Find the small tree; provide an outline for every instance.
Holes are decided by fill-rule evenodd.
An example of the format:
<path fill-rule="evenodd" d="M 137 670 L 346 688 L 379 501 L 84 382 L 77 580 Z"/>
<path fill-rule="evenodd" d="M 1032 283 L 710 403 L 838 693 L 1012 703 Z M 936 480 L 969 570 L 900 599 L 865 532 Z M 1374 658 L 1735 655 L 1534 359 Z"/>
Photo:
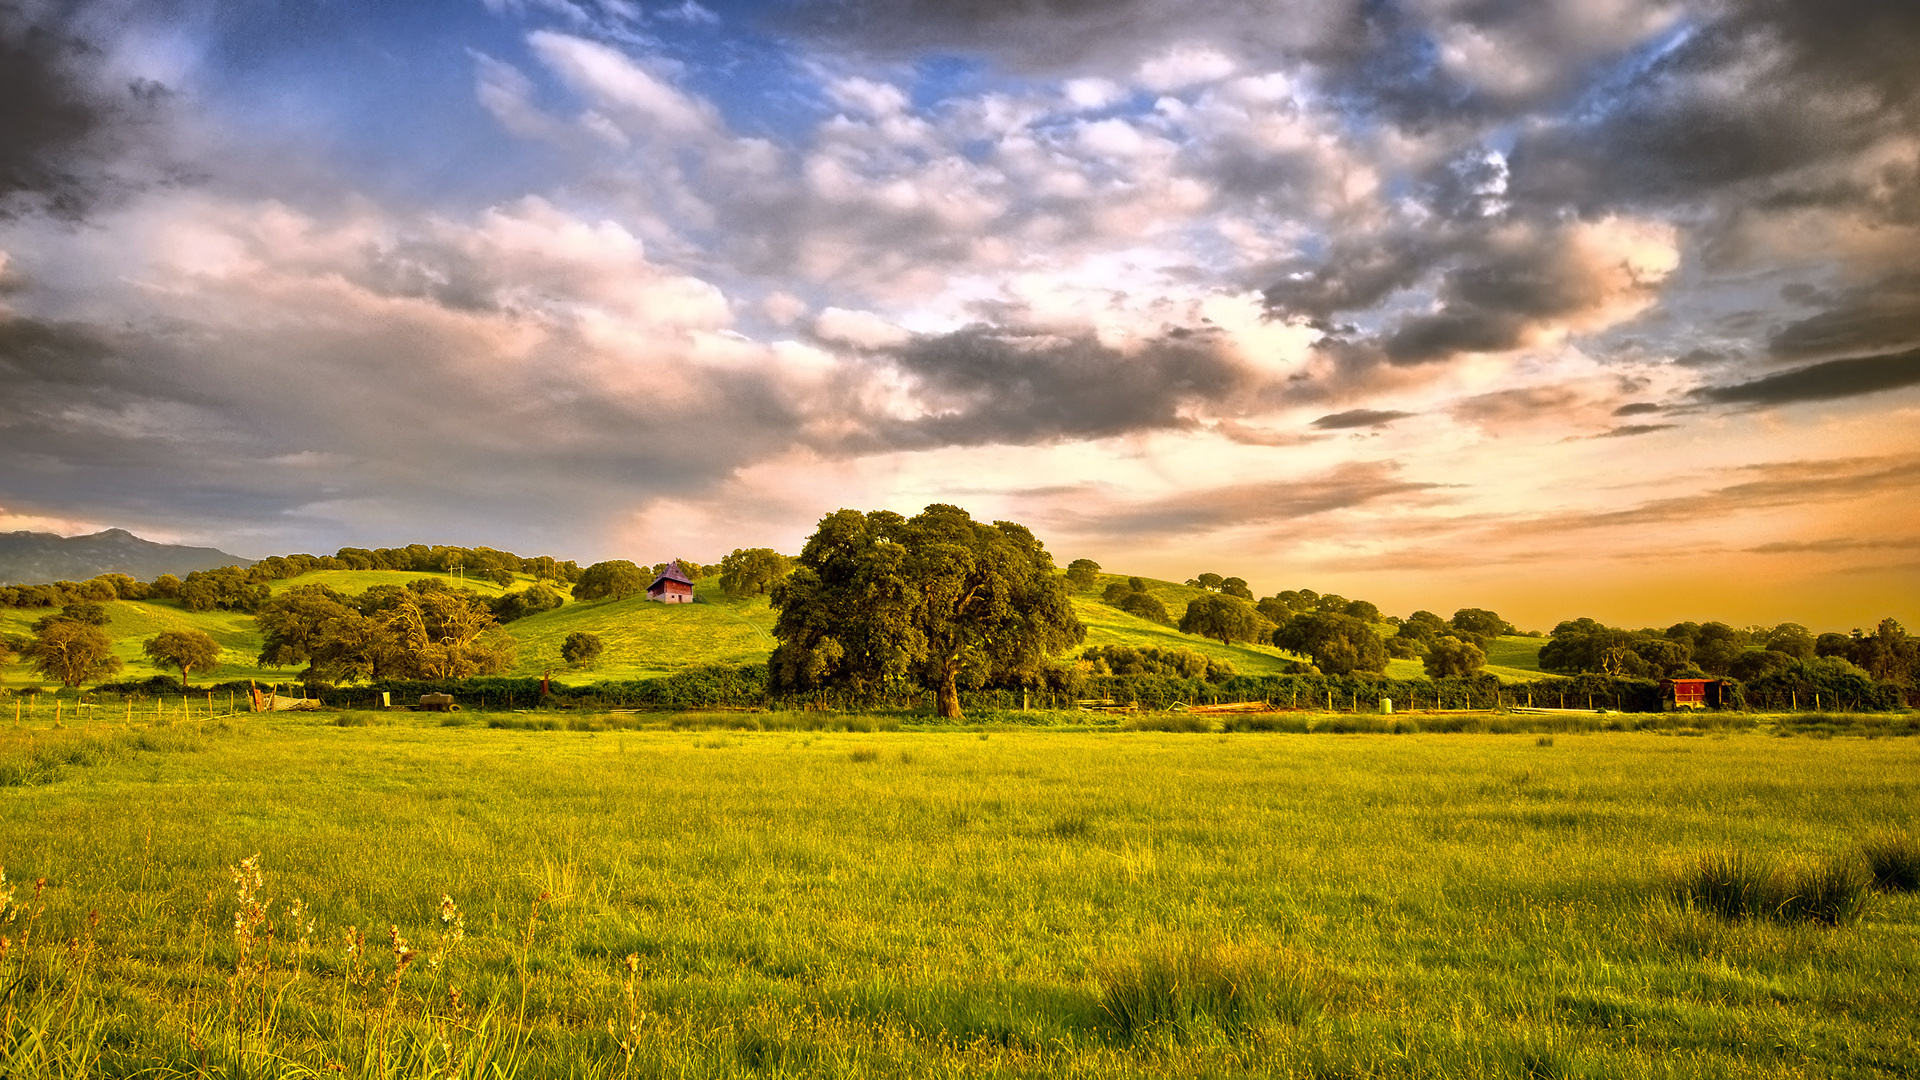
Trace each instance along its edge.
<path fill-rule="evenodd" d="M 1129 592 L 1121 598 L 1116 606 L 1121 610 L 1140 618 L 1163 624 L 1171 624 L 1172 620 L 1164 604 L 1156 597 L 1146 592 Z"/>
<path fill-rule="evenodd" d="M 205 632 L 194 630 L 170 630 L 144 642 L 142 652 L 159 666 L 175 668 L 180 671 L 183 689 L 187 687 L 188 678 L 193 671 L 209 672 L 218 668 L 222 649 L 218 642 Z"/>
<path fill-rule="evenodd" d="M 100 627 L 71 620 L 56 620 L 37 634 L 29 653 L 36 671 L 47 677 L 58 679 L 67 687 L 75 687 L 119 670 L 124 664 L 112 654 L 111 641 Z"/>
<path fill-rule="evenodd" d="M 1071 561 L 1068 566 L 1066 576 L 1069 586 L 1077 591 L 1083 591 L 1092 587 L 1096 582 L 1098 573 L 1101 568 L 1100 564 L 1090 559 L 1082 558 Z"/>
<path fill-rule="evenodd" d="M 564 661 L 572 668 L 583 668 L 592 666 L 604 651 L 604 645 L 599 636 L 588 632 L 577 631 L 569 634 L 562 645 L 561 654 Z"/>

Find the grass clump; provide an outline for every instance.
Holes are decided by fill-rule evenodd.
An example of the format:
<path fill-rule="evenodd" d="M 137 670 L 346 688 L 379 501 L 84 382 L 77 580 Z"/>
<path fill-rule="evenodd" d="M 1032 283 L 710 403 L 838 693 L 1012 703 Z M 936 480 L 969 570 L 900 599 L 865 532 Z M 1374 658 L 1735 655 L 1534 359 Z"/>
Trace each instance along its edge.
<path fill-rule="evenodd" d="M 1725 851 L 1704 856 L 1677 877 L 1673 890 L 1680 901 L 1732 921 L 1763 918 L 1786 923 L 1808 922 L 1834 926 L 1856 923 L 1865 912 L 1871 881 L 1854 860 L 1844 857 L 1813 864 L 1778 866 L 1771 859 L 1741 851 Z"/>
<path fill-rule="evenodd" d="M 1198 946 L 1163 943 L 1137 955 L 1106 964 L 1098 970 L 1100 1016 L 1108 1036 L 1122 1043 L 1187 1042 L 1214 1037 L 1237 1041 L 1253 1031 L 1278 1023 L 1299 1025 L 1319 1009 L 1300 967 L 1268 948 L 1256 944 L 1222 943 Z"/>
<path fill-rule="evenodd" d="M 1920 891 L 1920 843 L 1911 836 L 1902 834 L 1889 834 L 1869 842 L 1864 846 L 1863 853 L 1875 889 L 1884 892 L 1909 892 Z"/>

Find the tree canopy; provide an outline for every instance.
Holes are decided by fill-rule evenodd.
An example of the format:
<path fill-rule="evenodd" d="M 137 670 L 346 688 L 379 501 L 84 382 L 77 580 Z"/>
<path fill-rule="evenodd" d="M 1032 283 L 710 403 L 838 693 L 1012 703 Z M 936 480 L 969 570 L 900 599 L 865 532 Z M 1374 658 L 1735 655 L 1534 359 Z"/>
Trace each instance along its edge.
<path fill-rule="evenodd" d="M 959 507 L 934 503 L 910 520 L 894 512 L 842 510 L 823 518 L 799 556 L 792 574 L 772 591 L 778 645 L 770 661 L 772 679 L 779 688 L 838 687 L 873 697 L 911 681 L 934 689 L 940 717 L 960 717 L 959 687 L 1032 680 L 1045 659 L 1082 641 L 1086 632 L 1072 612 L 1065 583 L 1046 551 L 1026 527 L 1010 522 L 978 523 Z"/>
<path fill-rule="evenodd" d="M 593 564 L 585 569 L 571 591 L 574 598 L 579 600 L 620 599 L 640 594 L 652 583 L 654 575 L 628 560 L 611 560 Z"/>
<path fill-rule="evenodd" d="M 561 656 L 568 666 L 574 668 L 590 667 L 604 652 L 604 644 L 598 635 L 583 631 L 576 631 L 568 634 L 561 647 Z"/>
<path fill-rule="evenodd" d="M 1221 593 L 1212 593 L 1192 599 L 1177 626 L 1182 632 L 1219 640 L 1225 645 L 1236 641 L 1254 642 L 1266 639 L 1273 631 L 1273 624 L 1259 615 L 1252 604 L 1241 598 Z"/>
<path fill-rule="evenodd" d="M 122 662 L 112 655 L 112 644 L 106 633 L 98 626 L 74 620 L 58 619 L 38 632 L 28 653 L 36 671 L 47 677 L 60 680 L 64 686 L 75 687 L 120 670 Z"/>
<path fill-rule="evenodd" d="M 310 674 L 336 680 L 395 678 L 458 678 L 498 673 L 512 667 L 518 645 L 498 624 L 491 603 L 467 590 L 457 590 L 436 579 L 420 579 L 405 586 L 377 585 L 356 596 L 345 596 L 323 586 L 304 586 L 289 590 L 266 604 L 256 617 L 266 639 L 258 662 L 276 667 L 308 662 Z"/>
<path fill-rule="evenodd" d="M 220 663 L 222 648 L 216 640 L 203 631 L 187 629 L 166 631 L 143 642 L 143 652 L 159 666 L 172 667 L 180 671 L 183 689 L 192 671 L 209 672 L 217 669 Z"/>
<path fill-rule="evenodd" d="M 723 594 L 732 600 L 767 594 L 790 573 L 794 560 L 770 548 L 736 549 L 721 560 L 719 582 Z"/>
<path fill-rule="evenodd" d="M 1428 645 L 1428 651 L 1423 658 L 1423 665 L 1428 676 L 1435 679 L 1447 677 L 1468 676 L 1478 673 L 1485 665 L 1486 655 L 1482 648 L 1474 643 L 1452 635 L 1443 635 L 1432 640 Z"/>
<path fill-rule="evenodd" d="M 1101 565 L 1092 559 L 1078 558 L 1068 564 L 1066 578 L 1070 587 L 1076 590 L 1090 589 L 1096 582 L 1098 573 L 1101 569 Z"/>
<path fill-rule="evenodd" d="M 1317 611 L 1299 615 L 1275 630 L 1272 641 L 1276 646 L 1297 653 L 1310 656 L 1315 666 L 1329 675 L 1347 675 L 1357 671 L 1381 672 L 1385 670 L 1387 653 L 1384 645 L 1370 624 L 1351 616 L 1331 611 Z"/>

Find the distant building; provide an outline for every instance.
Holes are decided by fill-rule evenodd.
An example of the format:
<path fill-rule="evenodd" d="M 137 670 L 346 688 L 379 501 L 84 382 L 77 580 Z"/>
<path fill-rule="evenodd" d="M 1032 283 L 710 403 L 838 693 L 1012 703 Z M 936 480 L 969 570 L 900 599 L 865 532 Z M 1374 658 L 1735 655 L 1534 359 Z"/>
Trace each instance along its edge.
<path fill-rule="evenodd" d="M 691 603 L 694 599 L 694 587 L 691 580 L 684 572 L 677 560 L 669 563 L 646 590 L 648 599 L 666 603 Z"/>
<path fill-rule="evenodd" d="M 1715 679 L 1682 679 L 1664 680 L 1660 686 L 1663 706 L 1666 710 L 1718 708 L 1723 705 L 1724 681 Z"/>

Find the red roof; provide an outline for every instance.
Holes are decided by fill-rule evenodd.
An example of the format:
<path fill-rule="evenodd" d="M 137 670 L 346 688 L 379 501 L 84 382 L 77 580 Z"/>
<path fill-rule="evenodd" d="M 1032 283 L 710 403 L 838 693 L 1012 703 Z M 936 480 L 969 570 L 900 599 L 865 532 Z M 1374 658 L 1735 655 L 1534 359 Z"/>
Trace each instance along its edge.
<path fill-rule="evenodd" d="M 676 582 L 691 587 L 693 583 L 676 560 L 669 563 L 664 571 L 660 573 L 648 588 L 650 593 L 663 582 Z"/>

